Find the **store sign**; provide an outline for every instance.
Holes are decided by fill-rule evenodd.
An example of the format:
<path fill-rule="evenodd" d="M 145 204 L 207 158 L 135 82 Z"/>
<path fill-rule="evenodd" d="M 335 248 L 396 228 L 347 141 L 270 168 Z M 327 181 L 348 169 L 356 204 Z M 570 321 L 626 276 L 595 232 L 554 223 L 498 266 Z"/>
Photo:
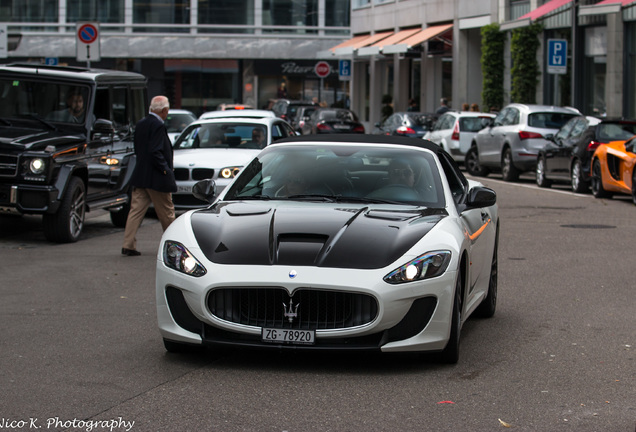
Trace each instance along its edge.
<path fill-rule="evenodd" d="M 567 40 L 559 39 L 548 39 L 548 51 L 547 72 L 550 74 L 567 74 Z"/>
<path fill-rule="evenodd" d="M 256 75 L 274 75 L 279 76 L 281 75 L 302 77 L 309 78 L 316 78 L 316 73 L 315 71 L 317 63 L 315 61 L 307 60 L 288 60 L 284 61 L 274 60 L 254 60 L 254 71 Z M 320 63 L 326 63 L 329 67 L 330 71 L 337 71 L 338 63 L 325 61 Z"/>

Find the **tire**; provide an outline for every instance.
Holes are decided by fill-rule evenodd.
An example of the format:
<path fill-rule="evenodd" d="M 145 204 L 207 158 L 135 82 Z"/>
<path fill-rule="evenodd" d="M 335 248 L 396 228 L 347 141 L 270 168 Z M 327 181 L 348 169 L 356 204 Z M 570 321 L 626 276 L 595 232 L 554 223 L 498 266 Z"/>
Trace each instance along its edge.
<path fill-rule="evenodd" d="M 511 182 L 519 180 L 520 171 L 515 167 L 513 162 L 511 149 L 509 147 L 504 150 L 502 157 L 501 166 L 502 177 L 504 181 Z"/>
<path fill-rule="evenodd" d="M 581 162 L 579 159 L 575 159 L 572 165 L 571 172 L 571 183 L 572 191 L 576 193 L 587 193 L 589 190 L 589 186 L 587 182 L 583 180 L 583 174 Z"/>
<path fill-rule="evenodd" d="M 488 292 L 485 298 L 475 311 L 476 317 L 486 318 L 490 318 L 494 316 L 496 310 L 497 298 L 498 276 L 498 252 L 499 228 L 497 228 L 495 239 L 489 283 Z"/>
<path fill-rule="evenodd" d="M 86 195 L 85 186 L 82 180 L 78 177 L 71 177 L 66 191 L 62 199 L 60 206 L 55 214 L 45 214 L 43 217 L 43 228 L 45 236 L 49 241 L 61 243 L 67 243 L 76 242 L 79 238 L 82 232 L 84 222 L 86 206 Z"/>
<path fill-rule="evenodd" d="M 120 228 L 124 228 L 126 224 L 129 211 L 130 211 L 131 201 L 131 195 L 132 194 L 128 193 L 128 201 L 118 210 L 114 211 L 110 211 L 110 217 L 112 224 L 116 227 Z"/>
<path fill-rule="evenodd" d="M 544 188 L 548 188 L 552 186 L 552 181 L 546 178 L 546 163 L 545 158 L 542 156 L 538 158 L 536 169 L 536 182 L 538 186 Z"/>
<path fill-rule="evenodd" d="M 479 176 L 484 177 L 489 174 L 489 169 L 481 166 L 479 160 L 478 150 L 476 145 L 473 145 L 468 151 L 465 157 L 464 164 L 466 169 L 468 173 L 474 176 Z"/>
<path fill-rule="evenodd" d="M 600 161 L 597 159 L 593 161 L 592 170 L 592 176 L 591 185 L 592 193 L 595 198 L 611 198 L 612 194 L 606 191 L 603 187 Z"/>
<path fill-rule="evenodd" d="M 438 356 L 439 362 L 447 364 L 456 364 L 459 359 L 459 354 L 460 336 L 463 301 L 462 300 L 462 276 L 458 271 L 458 276 L 456 284 L 455 294 L 452 315 L 451 331 L 448 343 L 442 352 Z"/>

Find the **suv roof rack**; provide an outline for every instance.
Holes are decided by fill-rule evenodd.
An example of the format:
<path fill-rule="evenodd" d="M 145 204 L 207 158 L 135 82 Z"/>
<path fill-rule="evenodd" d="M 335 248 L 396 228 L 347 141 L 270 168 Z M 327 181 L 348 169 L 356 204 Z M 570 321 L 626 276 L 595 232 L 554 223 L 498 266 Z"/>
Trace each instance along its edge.
<path fill-rule="evenodd" d="M 66 71 L 83 72 L 90 71 L 90 69 L 84 67 L 78 66 L 66 66 L 50 65 L 38 63 L 12 63 L 5 66 L 12 67 L 16 67 L 37 69 L 58 70 L 62 71 Z"/>

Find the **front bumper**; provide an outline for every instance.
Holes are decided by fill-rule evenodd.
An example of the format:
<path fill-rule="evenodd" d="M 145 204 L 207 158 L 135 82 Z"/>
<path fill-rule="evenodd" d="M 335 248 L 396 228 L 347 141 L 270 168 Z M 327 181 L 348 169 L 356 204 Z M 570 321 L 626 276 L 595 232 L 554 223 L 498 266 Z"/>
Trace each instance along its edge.
<path fill-rule="evenodd" d="M 206 275 L 196 278 L 175 271 L 165 266 L 159 253 L 157 264 L 156 291 L 158 322 L 162 337 L 171 341 L 200 345 L 232 345 L 282 349 L 324 349 L 400 351 L 440 351 L 446 346 L 449 336 L 456 272 L 448 271 L 438 278 L 398 285 L 389 285 L 381 279 L 394 268 L 361 271 L 348 269 L 305 267 L 294 268 L 298 275 L 292 280 L 289 276 L 290 269 L 286 266 L 221 266 L 206 261 L 198 249 L 187 247 L 208 270 Z M 374 299 L 378 308 L 366 322 L 338 328 L 307 328 L 315 331 L 315 345 L 296 345 L 261 342 L 261 326 L 245 324 L 237 317 L 225 315 L 224 319 L 212 313 L 210 306 L 210 294 L 220 289 L 282 290 L 288 299 L 300 289 L 331 293 L 342 293 Z"/>
<path fill-rule="evenodd" d="M 35 214 L 54 213 L 60 205 L 58 199 L 59 191 L 56 186 L 49 185 L 0 184 L 0 212 L 4 212 L 26 214 Z"/>

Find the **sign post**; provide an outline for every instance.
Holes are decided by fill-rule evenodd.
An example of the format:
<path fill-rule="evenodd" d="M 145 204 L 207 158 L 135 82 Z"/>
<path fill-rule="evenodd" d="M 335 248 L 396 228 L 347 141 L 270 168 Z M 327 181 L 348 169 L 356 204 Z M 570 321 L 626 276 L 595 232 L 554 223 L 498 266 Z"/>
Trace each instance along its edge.
<path fill-rule="evenodd" d="M 99 23 L 93 23 L 90 22 L 86 23 L 78 23 L 77 26 L 76 37 L 77 35 L 76 44 L 76 49 L 77 61 L 87 61 L 87 66 L 89 69 L 91 60 L 98 61 L 100 60 L 100 50 L 99 27 Z"/>
<path fill-rule="evenodd" d="M 7 58 L 8 56 L 8 28 L 7 24 L 0 24 L 0 58 Z"/>
<path fill-rule="evenodd" d="M 328 62 L 324 61 L 320 61 L 315 64 L 314 70 L 316 74 L 320 79 L 319 95 L 318 96 L 319 100 L 322 100 L 322 91 L 324 87 L 324 78 L 328 76 L 331 72 L 331 68 Z"/>

